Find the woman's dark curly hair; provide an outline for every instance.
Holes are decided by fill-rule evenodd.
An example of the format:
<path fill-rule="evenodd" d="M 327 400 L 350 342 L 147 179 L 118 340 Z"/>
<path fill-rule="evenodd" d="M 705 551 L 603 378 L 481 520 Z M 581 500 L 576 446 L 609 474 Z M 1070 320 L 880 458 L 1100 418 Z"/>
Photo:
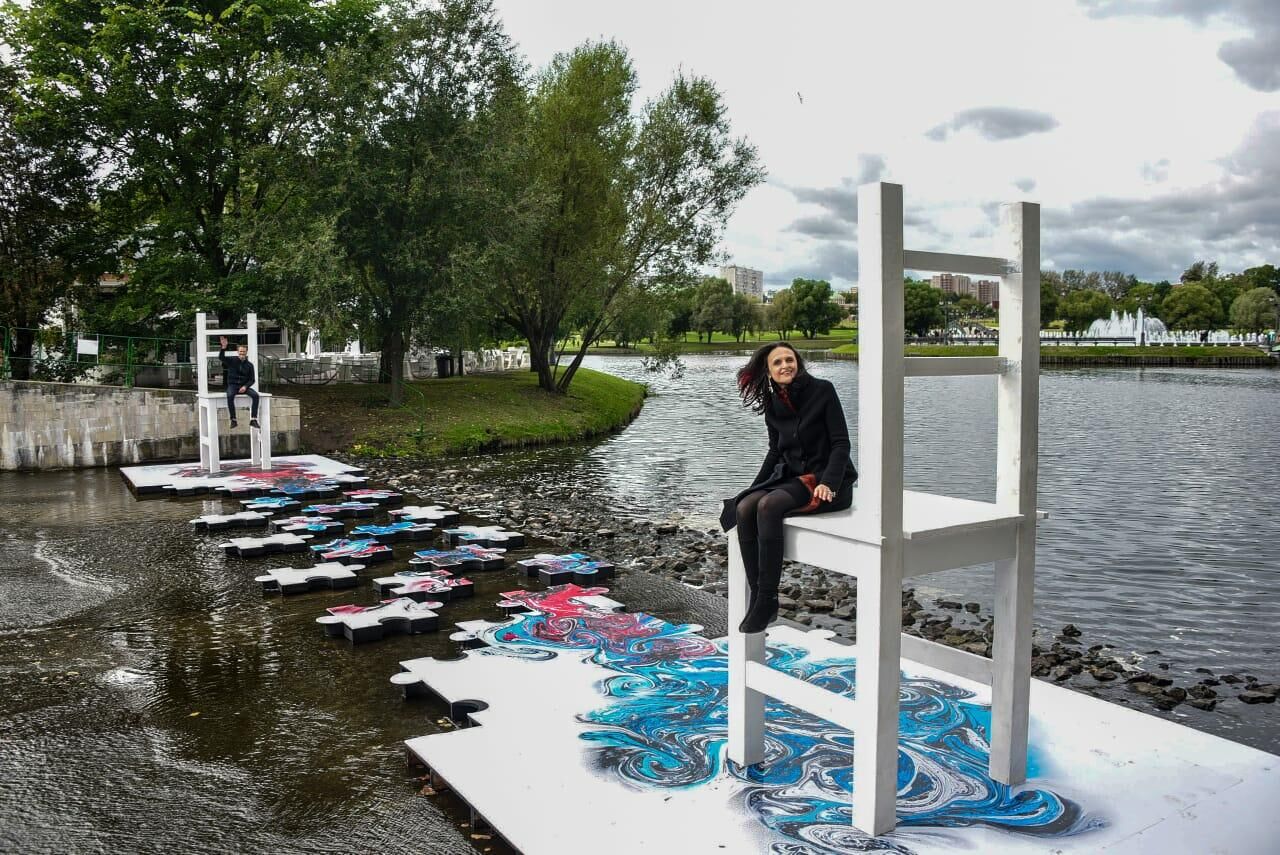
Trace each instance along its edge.
<path fill-rule="evenodd" d="M 773 350 L 782 347 L 789 349 L 795 355 L 797 366 L 796 378 L 807 374 L 804 362 L 798 351 L 791 344 L 784 342 L 772 342 L 762 346 L 755 351 L 746 365 L 737 372 L 737 382 L 743 405 L 759 415 L 768 407 L 771 398 L 772 386 L 768 368 L 768 359 Z"/>

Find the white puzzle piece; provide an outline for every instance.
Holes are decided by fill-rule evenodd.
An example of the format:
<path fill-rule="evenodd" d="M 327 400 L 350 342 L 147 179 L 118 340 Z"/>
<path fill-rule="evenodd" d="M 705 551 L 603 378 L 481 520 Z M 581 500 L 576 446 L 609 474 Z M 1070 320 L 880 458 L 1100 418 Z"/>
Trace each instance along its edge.
<path fill-rule="evenodd" d="M 344 500 L 351 501 L 373 503 L 384 507 L 399 505 L 403 502 L 403 494 L 392 490 L 369 488 L 343 492 Z"/>
<path fill-rule="evenodd" d="M 542 553 L 516 563 L 525 568 L 529 576 L 537 576 L 545 585 L 556 585 L 571 583 L 588 585 L 614 577 L 615 566 L 609 562 L 593 560 L 586 553 L 574 552 L 560 555 Z"/>
<path fill-rule="evenodd" d="M 525 537 L 522 533 L 507 531 L 504 527 L 496 525 L 484 526 L 464 525 L 446 529 L 443 532 L 448 543 L 455 546 L 469 546 L 519 548 L 525 545 Z"/>
<path fill-rule="evenodd" d="M 387 512 L 393 519 L 417 522 L 429 522 L 439 525 L 449 525 L 457 522 L 460 518 L 459 512 L 437 505 L 421 506 L 416 505 L 393 509 Z"/>
<path fill-rule="evenodd" d="M 301 593 L 320 588 L 336 589 L 354 587 L 358 580 L 356 572 L 365 568 L 360 564 L 344 565 L 336 562 L 319 564 L 309 568 L 279 568 L 270 570 L 255 579 L 262 584 L 264 594 L 276 593 L 286 595 Z"/>
<path fill-rule="evenodd" d="M 371 503 L 349 501 L 351 502 L 311 504 L 302 508 L 302 515 L 319 515 L 337 519 L 352 517 L 370 517 L 376 515 L 380 510 L 378 505 Z"/>
<path fill-rule="evenodd" d="M 429 523 L 420 523 L 408 521 L 399 521 L 384 525 L 368 524 L 354 527 L 351 533 L 353 538 L 364 538 L 373 539 L 385 544 L 428 541 L 434 538 L 436 534 L 435 524 Z"/>
<path fill-rule="evenodd" d="M 197 531 L 219 531 L 234 528 L 255 528 L 266 527 L 268 523 L 268 515 L 254 511 L 242 511 L 224 515 L 218 514 L 207 514 L 192 520 L 191 523 Z"/>
<path fill-rule="evenodd" d="M 307 549 L 307 542 L 311 539 L 309 535 L 300 536 L 292 533 L 281 533 L 262 537 L 239 537 L 219 545 L 227 555 L 237 555 L 241 557 L 253 557 L 275 553 L 303 552 Z"/>
<path fill-rule="evenodd" d="M 441 603 L 431 601 L 419 603 L 407 598 L 388 599 L 374 606 L 344 605 L 327 609 L 328 614 L 316 619 L 329 637 L 345 636 L 352 644 L 378 640 L 386 634 L 402 633 L 411 634 L 436 631 L 439 627 L 438 614 L 433 610 L 441 607 Z"/>
<path fill-rule="evenodd" d="M 341 535 L 345 530 L 345 525 L 342 521 L 319 515 L 298 515 L 289 517 L 275 518 L 271 520 L 271 530 L 278 532 L 308 533 L 316 537 L 325 536 Z"/>
<path fill-rule="evenodd" d="M 318 554 L 326 561 L 335 561 L 346 564 L 354 563 L 369 564 L 384 562 L 393 559 L 393 549 L 370 539 L 350 539 L 340 538 L 326 543 L 311 545 L 311 551 Z"/>

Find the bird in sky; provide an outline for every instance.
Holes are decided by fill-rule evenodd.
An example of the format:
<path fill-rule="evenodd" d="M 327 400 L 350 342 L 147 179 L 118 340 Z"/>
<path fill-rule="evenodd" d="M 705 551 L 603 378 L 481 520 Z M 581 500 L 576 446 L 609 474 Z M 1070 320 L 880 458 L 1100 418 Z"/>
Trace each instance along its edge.
<path fill-rule="evenodd" d="M 800 92 L 798 90 L 797 93 L 797 99 L 798 97 L 800 103 L 802 104 L 804 103 L 803 98 Z"/>

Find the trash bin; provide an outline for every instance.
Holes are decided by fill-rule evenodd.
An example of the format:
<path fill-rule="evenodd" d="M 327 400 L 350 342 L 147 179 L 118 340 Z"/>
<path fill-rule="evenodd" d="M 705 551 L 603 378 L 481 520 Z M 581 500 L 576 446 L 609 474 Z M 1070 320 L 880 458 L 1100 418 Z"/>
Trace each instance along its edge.
<path fill-rule="evenodd" d="M 445 354 L 435 356 L 436 368 L 436 376 L 439 378 L 449 377 L 453 375 L 453 371 L 452 360 L 450 356 Z"/>

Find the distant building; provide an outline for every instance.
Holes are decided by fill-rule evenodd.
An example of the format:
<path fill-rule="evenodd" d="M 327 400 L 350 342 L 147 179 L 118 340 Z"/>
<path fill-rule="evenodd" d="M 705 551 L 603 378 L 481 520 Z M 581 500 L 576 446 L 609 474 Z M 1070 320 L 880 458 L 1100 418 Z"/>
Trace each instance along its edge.
<path fill-rule="evenodd" d="M 945 273 L 931 276 L 931 285 L 941 290 L 945 293 L 960 295 L 971 293 L 971 281 L 969 276 Z"/>
<path fill-rule="evenodd" d="M 735 294 L 740 293 L 759 300 L 764 300 L 763 271 L 734 265 L 720 267 L 720 276 L 729 282 Z"/>
<path fill-rule="evenodd" d="M 974 295 L 978 301 L 986 305 L 993 305 L 998 304 L 999 298 L 999 282 L 992 280 L 980 280 L 974 284 Z"/>

